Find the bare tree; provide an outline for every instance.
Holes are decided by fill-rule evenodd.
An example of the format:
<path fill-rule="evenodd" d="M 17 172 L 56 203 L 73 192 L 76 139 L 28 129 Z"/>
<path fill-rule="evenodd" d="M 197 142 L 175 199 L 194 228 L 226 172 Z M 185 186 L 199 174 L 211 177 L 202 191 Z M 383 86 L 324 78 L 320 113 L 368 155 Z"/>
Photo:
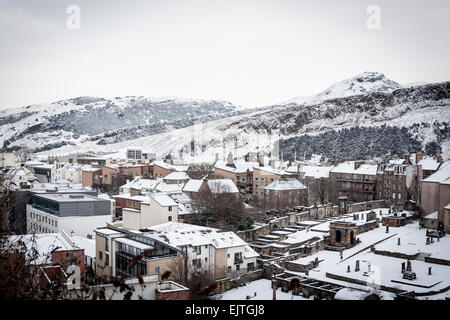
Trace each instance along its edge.
<path fill-rule="evenodd" d="M 194 212 L 198 212 L 192 217 L 192 222 L 202 225 L 218 228 L 227 231 L 241 230 L 249 227 L 252 223 L 249 218 L 245 215 L 244 204 L 238 193 L 231 193 L 230 186 L 219 181 L 218 181 L 210 185 L 210 188 L 205 188 L 201 190 L 196 194 L 192 196 L 192 205 Z"/>
<path fill-rule="evenodd" d="M 189 289 L 190 293 L 190 300 L 202 300 L 207 299 L 211 293 L 215 292 L 217 285 L 215 281 L 211 279 L 210 275 L 203 272 L 198 272 L 187 266 L 183 264 L 172 261 L 170 264 L 171 275 L 171 279 L 176 282 L 181 284 Z"/>
<path fill-rule="evenodd" d="M 186 172 L 191 179 L 200 179 L 211 174 L 213 169 L 213 165 L 206 163 L 200 163 L 198 164 L 193 164 L 189 165 L 187 172 Z"/>
<path fill-rule="evenodd" d="M 17 150 L 15 154 L 19 162 L 20 163 L 24 163 L 28 160 L 30 152 L 29 151 L 28 147 L 25 146 L 18 150 Z"/>

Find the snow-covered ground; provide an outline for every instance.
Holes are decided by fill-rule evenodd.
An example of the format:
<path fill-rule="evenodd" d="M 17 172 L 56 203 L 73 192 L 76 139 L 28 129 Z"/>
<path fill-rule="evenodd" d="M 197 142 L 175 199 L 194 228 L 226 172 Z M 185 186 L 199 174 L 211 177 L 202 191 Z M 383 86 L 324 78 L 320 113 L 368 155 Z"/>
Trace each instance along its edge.
<path fill-rule="evenodd" d="M 272 300 L 273 294 L 273 290 L 271 285 L 271 280 L 265 279 L 260 279 L 249 283 L 242 287 L 239 287 L 235 289 L 231 289 L 221 294 L 214 296 L 215 299 L 220 300 L 246 300 L 247 296 L 251 296 L 251 300 Z M 292 292 L 282 292 L 281 288 L 277 288 L 276 295 L 276 300 L 312 300 L 315 298 L 312 296 L 307 299 L 300 295 L 293 295 Z"/>
<path fill-rule="evenodd" d="M 402 279 L 401 264 L 407 260 L 403 259 L 375 254 L 369 249 L 374 243 L 375 249 L 391 250 L 395 252 L 426 252 L 441 257 L 448 256 L 450 245 L 450 236 L 445 236 L 438 241 L 425 246 L 426 229 L 419 229 L 419 223 L 415 222 L 402 227 L 391 227 L 388 234 L 384 226 L 358 235 L 361 242 L 355 246 L 344 251 L 342 261 L 339 252 L 327 251 L 323 250 L 309 256 L 292 261 L 302 264 L 308 263 L 317 257 L 320 262 L 318 267 L 310 270 L 308 277 L 356 288 L 363 290 L 363 286 L 327 277 L 326 272 L 358 280 L 407 291 L 426 292 L 439 290 L 450 286 L 450 266 L 428 263 L 418 260 L 411 261 L 413 271 L 417 276 L 416 280 L 408 280 Z M 360 272 L 355 272 L 356 260 L 360 260 Z M 432 267 L 432 274 L 428 275 L 428 267 Z M 401 238 L 401 245 L 397 245 L 397 238 Z M 305 273 L 288 272 L 305 276 Z M 440 295 L 428 297 L 439 299 Z M 368 275 L 369 263 L 372 272 Z M 348 265 L 351 271 L 347 272 Z M 403 282 L 396 283 L 391 280 Z M 426 288 L 420 286 L 431 287 Z"/>

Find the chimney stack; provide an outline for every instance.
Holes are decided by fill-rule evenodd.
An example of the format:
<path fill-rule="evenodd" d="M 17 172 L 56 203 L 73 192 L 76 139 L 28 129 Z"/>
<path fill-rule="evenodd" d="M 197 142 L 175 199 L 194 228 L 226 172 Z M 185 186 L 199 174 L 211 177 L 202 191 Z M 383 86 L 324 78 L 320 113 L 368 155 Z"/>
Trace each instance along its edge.
<path fill-rule="evenodd" d="M 354 164 L 354 169 L 356 170 L 365 162 L 363 161 L 355 161 Z"/>
<path fill-rule="evenodd" d="M 264 167 L 264 155 L 260 153 L 259 152 L 257 156 L 258 162 L 260 167 Z"/>
<path fill-rule="evenodd" d="M 407 165 L 411 164 L 410 158 L 410 154 L 408 151 L 405 155 L 405 164 Z"/>
<path fill-rule="evenodd" d="M 389 151 L 386 156 L 388 161 L 391 160 L 391 152 Z"/>
<path fill-rule="evenodd" d="M 442 154 L 438 154 L 437 157 L 437 161 L 438 163 L 442 162 Z"/>
<path fill-rule="evenodd" d="M 416 153 L 416 159 L 415 163 L 417 166 L 418 162 L 420 162 L 423 158 L 423 153 L 424 152 L 420 151 Z"/>

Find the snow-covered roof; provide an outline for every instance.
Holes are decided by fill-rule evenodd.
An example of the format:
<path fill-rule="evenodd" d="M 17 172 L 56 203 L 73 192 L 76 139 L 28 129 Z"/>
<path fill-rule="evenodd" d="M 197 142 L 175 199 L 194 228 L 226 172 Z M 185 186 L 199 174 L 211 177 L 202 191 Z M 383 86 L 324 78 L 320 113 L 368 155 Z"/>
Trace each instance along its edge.
<path fill-rule="evenodd" d="M 208 181 L 208 185 L 212 193 L 238 193 L 239 191 L 235 184 L 234 183 L 231 179 L 211 179 L 209 180 Z"/>
<path fill-rule="evenodd" d="M 348 162 L 341 163 L 339 164 L 331 170 L 331 172 L 338 173 L 349 173 L 353 174 L 372 175 L 376 175 L 378 166 L 374 164 L 361 164 L 356 170 L 355 167 L 355 161 L 346 161 Z"/>
<path fill-rule="evenodd" d="M 178 204 L 171 198 L 166 194 L 164 193 L 156 193 L 151 195 L 152 199 L 156 201 L 160 206 L 165 206 L 163 207 L 170 206 L 177 206 Z"/>
<path fill-rule="evenodd" d="M 182 191 L 183 184 L 169 184 L 162 182 L 160 182 L 156 187 L 155 189 L 160 192 L 173 193 L 178 193 Z"/>
<path fill-rule="evenodd" d="M 216 229 L 194 225 L 174 222 L 167 223 L 151 227 L 149 231 L 145 232 L 145 236 L 164 242 L 173 246 L 181 246 L 190 245 L 194 246 L 211 244 L 210 240 L 203 235 L 207 233 L 215 232 Z"/>
<path fill-rule="evenodd" d="M 219 232 L 217 229 L 188 224 L 173 222 L 163 224 L 151 227 L 149 231 L 145 232 L 145 235 L 174 246 L 192 245 L 193 246 L 210 244 L 217 249 L 241 246 L 247 246 L 246 242 L 239 237 L 233 232 Z M 247 252 L 248 257 L 251 257 L 256 253 L 249 249 Z"/>
<path fill-rule="evenodd" d="M 189 176 L 185 173 L 187 172 L 181 171 L 175 171 L 177 172 L 173 172 L 164 177 L 165 180 L 185 180 L 189 179 Z"/>
<path fill-rule="evenodd" d="M 297 190 L 308 189 L 301 182 L 294 178 L 289 178 L 285 179 L 277 179 L 264 188 L 266 190 Z"/>
<path fill-rule="evenodd" d="M 389 159 L 389 164 L 398 165 L 402 165 L 405 161 L 405 159 L 391 159 L 390 161 Z"/>
<path fill-rule="evenodd" d="M 434 211 L 436 212 L 433 212 L 425 216 L 424 218 L 429 219 L 438 219 L 438 211 Z"/>
<path fill-rule="evenodd" d="M 247 259 L 257 257 L 259 257 L 259 254 L 253 249 L 248 245 L 246 245 L 244 249 L 244 258 Z"/>
<path fill-rule="evenodd" d="M 246 246 L 247 244 L 246 242 L 239 237 L 233 232 L 212 232 L 208 233 L 205 233 L 204 236 L 208 238 L 211 242 L 212 245 L 217 249 L 218 249 L 241 246 Z"/>
<path fill-rule="evenodd" d="M 96 233 L 100 233 L 104 235 L 109 235 L 120 234 L 121 232 L 111 229 L 107 228 L 98 228 L 93 231 Z"/>
<path fill-rule="evenodd" d="M 156 165 L 166 169 L 171 169 L 177 171 L 184 171 L 188 170 L 188 166 L 186 165 L 175 165 L 169 164 L 161 160 L 157 160 L 151 163 L 154 165 Z"/>
<path fill-rule="evenodd" d="M 98 198 L 105 200 L 111 200 L 111 197 L 106 193 L 102 193 L 98 195 Z"/>
<path fill-rule="evenodd" d="M 450 210 L 450 203 L 448 204 L 443 208 L 449 210 Z"/>
<path fill-rule="evenodd" d="M 27 249 L 26 258 L 37 264 L 43 264 L 52 263 L 51 256 L 51 251 L 76 250 L 81 248 L 76 247 L 74 243 L 69 242 L 61 233 L 44 233 L 42 234 L 38 234 L 16 235 L 9 237 L 9 243 L 12 248 L 20 248 L 17 246 L 19 241 L 23 242 Z M 38 255 L 34 260 L 32 254 L 32 248 L 36 248 Z"/>
<path fill-rule="evenodd" d="M 157 231 L 172 232 L 190 232 L 202 230 L 207 230 L 214 231 L 218 229 L 213 228 L 196 225 L 184 223 L 173 222 L 169 222 L 167 223 L 166 223 L 150 227 L 149 229 Z"/>
<path fill-rule="evenodd" d="M 298 173 L 299 171 L 299 167 L 296 165 L 290 165 L 292 166 L 288 166 L 286 170 L 286 172 L 293 173 Z"/>
<path fill-rule="evenodd" d="M 178 204 L 178 215 L 190 214 L 194 213 L 194 211 L 192 207 L 192 201 L 190 197 L 186 194 L 184 192 L 180 193 L 172 193 L 168 195 Z"/>
<path fill-rule="evenodd" d="M 79 236 L 73 235 L 70 238 L 75 244 L 78 247 L 84 249 L 84 251 L 85 255 L 94 258 L 96 257 L 96 244 L 95 240 Z"/>
<path fill-rule="evenodd" d="M 248 171 L 253 173 L 253 168 L 255 167 L 259 167 L 259 166 L 258 162 L 234 162 L 234 167 L 227 166 L 226 163 L 223 163 L 220 162 L 216 163 L 215 168 L 216 168 L 230 172 L 235 173 L 244 173 Z"/>
<path fill-rule="evenodd" d="M 161 180 L 145 179 L 139 178 L 141 177 L 137 177 L 133 180 L 128 182 L 120 187 L 121 188 L 131 188 L 139 190 L 153 190 L 160 182 L 161 184 Z"/>
<path fill-rule="evenodd" d="M 377 294 L 380 298 L 380 300 L 394 300 L 396 296 L 396 294 L 390 292 L 377 290 L 377 291 L 374 290 L 369 288 L 367 291 L 353 288 L 344 288 L 342 289 L 341 289 L 335 294 L 334 299 L 337 300 L 364 300 L 364 299 L 372 294 Z"/>
<path fill-rule="evenodd" d="M 190 179 L 185 185 L 183 188 L 183 191 L 188 192 L 198 192 L 204 180 Z"/>
<path fill-rule="evenodd" d="M 304 173 L 304 177 L 309 178 L 317 179 L 324 178 L 329 178 L 329 172 L 335 167 L 333 166 L 319 166 L 305 165 L 300 168 L 300 173 Z"/>
<path fill-rule="evenodd" d="M 147 244 L 130 239 L 126 238 L 115 238 L 114 241 L 124 244 L 129 245 L 136 248 L 143 250 L 152 249 L 153 247 Z"/>
<path fill-rule="evenodd" d="M 25 165 L 30 166 L 36 166 L 45 164 L 44 162 L 38 161 L 27 161 L 26 160 Z"/>
<path fill-rule="evenodd" d="M 423 170 L 430 170 L 434 171 L 438 169 L 440 164 L 442 163 L 438 162 L 436 161 L 438 160 L 431 158 L 427 158 L 420 160 L 417 165 L 421 165 Z"/>
<path fill-rule="evenodd" d="M 85 168 L 83 168 L 82 171 L 91 172 L 101 171 L 101 168 L 97 168 L 87 167 Z"/>
<path fill-rule="evenodd" d="M 267 172 L 273 174 L 280 175 L 293 174 L 287 171 L 274 168 L 273 168 L 270 166 L 265 166 L 263 167 L 253 168 L 256 169 Z"/>
<path fill-rule="evenodd" d="M 422 181 L 425 182 L 443 182 L 448 179 L 450 178 L 450 162 L 447 162 L 443 163 L 439 169 L 439 170 L 432 174 L 427 178 Z"/>

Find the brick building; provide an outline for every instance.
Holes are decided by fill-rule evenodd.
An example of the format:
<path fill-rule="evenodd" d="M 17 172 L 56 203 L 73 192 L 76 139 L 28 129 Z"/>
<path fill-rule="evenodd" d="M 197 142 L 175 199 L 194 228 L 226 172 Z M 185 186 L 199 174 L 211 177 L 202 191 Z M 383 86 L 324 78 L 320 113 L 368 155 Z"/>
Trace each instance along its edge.
<path fill-rule="evenodd" d="M 377 196 L 377 164 L 366 164 L 365 161 L 349 161 L 347 162 L 340 163 L 331 170 L 330 171 L 330 181 L 336 189 L 336 197 L 347 196 L 352 202 L 359 202 L 375 200 Z M 332 199 L 335 204 L 337 199 Z"/>
<path fill-rule="evenodd" d="M 263 209 L 266 210 L 276 209 L 278 210 L 286 208 L 293 208 L 299 206 L 303 206 L 307 205 L 308 199 L 307 192 L 307 188 L 301 182 L 294 178 L 288 178 L 284 179 L 277 179 L 264 188 L 264 192 Z"/>

